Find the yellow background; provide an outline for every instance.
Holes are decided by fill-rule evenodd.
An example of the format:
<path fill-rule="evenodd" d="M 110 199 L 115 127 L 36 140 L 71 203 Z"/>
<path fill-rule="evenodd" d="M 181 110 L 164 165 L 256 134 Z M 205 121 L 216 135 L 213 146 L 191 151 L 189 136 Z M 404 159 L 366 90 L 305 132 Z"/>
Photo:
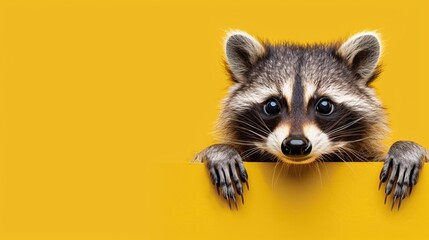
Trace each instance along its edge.
<path fill-rule="evenodd" d="M 273 182 L 273 164 L 247 164 L 252 191 L 246 193 L 246 205 L 232 213 L 226 203 L 216 196 L 202 165 L 189 163 L 195 153 L 214 142 L 211 134 L 219 109 L 220 100 L 225 95 L 228 84 L 222 64 L 222 42 L 226 29 L 240 29 L 272 41 L 325 42 L 344 38 L 362 30 L 379 30 L 384 42 L 384 72 L 374 85 L 388 110 L 392 133 L 388 143 L 401 139 L 411 139 L 429 148 L 428 106 L 429 74 L 429 5 L 424 1 L 258 1 L 121 1 L 69 0 L 13 1 L 0 0 L 0 239 L 104 239 L 235 238 L 258 239 L 303 238 L 354 237 L 359 240 L 364 236 L 383 238 L 426 236 L 429 196 L 426 172 L 414 193 L 398 213 L 383 205 L 383 193 L 376 191 L 378 174 L 381 164 L 329 164 L 322 168 L 323 188 L 316 184 L 304 194 L 291 186 L 291 182 L 283 178 Z"/>

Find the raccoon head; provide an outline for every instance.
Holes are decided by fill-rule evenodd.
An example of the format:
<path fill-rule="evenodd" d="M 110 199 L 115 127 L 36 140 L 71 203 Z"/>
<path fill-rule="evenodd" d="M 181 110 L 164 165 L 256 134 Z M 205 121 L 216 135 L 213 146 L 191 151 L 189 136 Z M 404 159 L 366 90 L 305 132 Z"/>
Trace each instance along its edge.
<path fill-rule="evenodd" d="M 218 128 L 223 134 L 224 140 L 240 149 L 245 158 L 271 158 L 294 164 L 306 164 L 318 160 L 331 160 L 335 157 L 345 161 L 368 160 L 380 151 L 380 140 L 384 138 L 386 127 L 385 115 L 382 106 L 370 84 L 378 76 L 378 65 L 381 53 L 380 37 L 375 32 L 362 32 L 341 43 L 304 45 L 284 43 L 280 44 L 271 44 L 267 42 L 261 42 L 245 32 L 233 31 L 228 34 L 225 41 L 226 67 L 233 82 L 228 95 L 224 100 Z M 262 161 L 265 159 L 252 159 Z"/>

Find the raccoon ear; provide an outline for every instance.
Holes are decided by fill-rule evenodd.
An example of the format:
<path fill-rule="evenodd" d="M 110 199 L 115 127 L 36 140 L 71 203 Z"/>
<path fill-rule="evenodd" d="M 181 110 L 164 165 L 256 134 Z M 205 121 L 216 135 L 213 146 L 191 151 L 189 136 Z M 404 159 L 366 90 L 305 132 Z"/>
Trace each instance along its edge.
<path fill-rule="evenodd" d="M 265 55 L 266 50 L 264 46 L 253 37 L 245 32 L 239 31 L 230 31 L 225 40 L 225 52 L 227 64 L 233 76 L 234 81 L 242 82 L 246 81 L 246 73 L 259 59 Z"/>
<path fill-rule="evenodd" d="M 366 84 L 371 81 L 376 73 L 377 66 L 381 55 L 381 47 L 382 49 L 380 38 L 378 34 L 374 32 L 363 32 L 355 35 L 350 38 L 339 47 L 338 53 L 348 64 L 361 78 Z"/>

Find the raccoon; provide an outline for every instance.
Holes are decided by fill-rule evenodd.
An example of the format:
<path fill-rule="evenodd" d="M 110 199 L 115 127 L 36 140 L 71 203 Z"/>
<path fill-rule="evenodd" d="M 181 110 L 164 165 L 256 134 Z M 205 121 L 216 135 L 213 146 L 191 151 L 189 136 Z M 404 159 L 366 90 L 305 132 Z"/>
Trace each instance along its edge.
<path fill-rule="evenodd" d="M 393 192 L 393 207 L 398 201 L 398 208 L 405 197 L 411 193 L 412 186 L 416 184 L 423 162 L 428 161 L 428 150 L 411 141 L 400 141 L 393 143 L 386 156 L 383 142 L 388 132 L 386 116 L 383 106 L 371 85 L 381 71 L 379 63 L 382 47 L 379 35 L 375 32 L 361 32 L 342 42 L 303 45 L 291 43 L 272 44 L 260 41 L 247 33 L 240 31 L 230 31 L 226 37 L 224 46 L 226 58 L 225 64 L 232 83 L 227 96 L 224 100 L 217 125 L 217 129 L 221 136 L 221 144 L 216 144 L 208 147 L 198 154 L 195 160 L 206 163 L 212 182 L 227 200 L 236 204 L 236 194 L 241 195 L 244 204 L 242 183 L 246 183 L 248 188 L 248 175 L 242 161 L 274 162 L 278 161 L 288 164 L 311 164 L 316 162 L 385 161 L 380 174 L 380 186 L 387 181 L 385 189 L 386 198 Z"/>

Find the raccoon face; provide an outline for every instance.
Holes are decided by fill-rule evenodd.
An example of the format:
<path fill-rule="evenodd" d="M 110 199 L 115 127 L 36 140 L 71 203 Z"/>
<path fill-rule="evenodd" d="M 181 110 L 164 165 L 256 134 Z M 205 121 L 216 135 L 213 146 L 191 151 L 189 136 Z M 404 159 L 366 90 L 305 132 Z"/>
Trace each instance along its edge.
<path fill-rule="evenodd" d="M 241 149 L 245 158 L 254 155 L 271 157 L 291 164 L 306 164 L 318 160 L 329 160 L 336 157 L 343 160 L 358 158 L 365 152 L 372 152 L 371 148 L 376 148 L 376 142 L 384 137 L 386 126 L 382 106 L 369 84 L 376 76 L 381 50 L 380 40 L 377 34 L 370 32 L 357 34 L 341 44 L 321 45 L 306 45 L 282 44 L 274 45 L 260 42 L 245 32 L 232 32 L 226 37 L 225 46 L 227 68 L 234 83 L 224 103 L 218 127 L 225 137 L 225 141 Z"/>

